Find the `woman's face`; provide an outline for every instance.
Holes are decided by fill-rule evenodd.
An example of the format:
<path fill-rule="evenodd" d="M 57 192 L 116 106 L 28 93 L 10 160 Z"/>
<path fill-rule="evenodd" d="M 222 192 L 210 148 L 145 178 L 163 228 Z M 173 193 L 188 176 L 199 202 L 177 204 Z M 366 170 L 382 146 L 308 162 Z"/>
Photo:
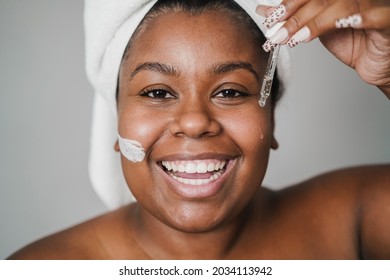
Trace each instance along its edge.
<path fill-rule="evenodd" d="M 266 170 L 273 134 L 271 107 L 259 108 L 258 101 L 266 61 L 265 56 L 254 37 L 247 28 L 231 19 L 224 13 L 215 11 L 193 16 L 183 12 L 166 14 L 153 19 L 132 43 L 121 69 L 118 106 L 119 122 L 119 133 L 122 137 L 140 142 L 146 151 L 146 158 L 140 163 L 132 163 L 122 156 L 123 171 L 127 182 L 140 205 L 164 224 L 184 231 L 195 232 L 210 230 L 232 220 L 247 204 L 261 184 Z"/>

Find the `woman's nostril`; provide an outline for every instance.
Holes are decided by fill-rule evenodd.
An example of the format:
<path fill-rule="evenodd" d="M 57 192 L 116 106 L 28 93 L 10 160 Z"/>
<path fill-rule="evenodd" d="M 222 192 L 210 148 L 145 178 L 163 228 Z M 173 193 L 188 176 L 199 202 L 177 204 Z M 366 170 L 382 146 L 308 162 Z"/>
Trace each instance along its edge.
<path fill-rule="evenodd" d="M 170 127 L 170 131 L 172 135 L 179 136 L 185 136 L 191 138 L 198 138 L 208 136 L 215 136 L 219 134 L 221 130 L 221 126 L 219 122 L 218 122 L 208 114 L 205 112 L 199 111 L 195 112 L 193 111 L 182 114 L 171 123 Z"/>

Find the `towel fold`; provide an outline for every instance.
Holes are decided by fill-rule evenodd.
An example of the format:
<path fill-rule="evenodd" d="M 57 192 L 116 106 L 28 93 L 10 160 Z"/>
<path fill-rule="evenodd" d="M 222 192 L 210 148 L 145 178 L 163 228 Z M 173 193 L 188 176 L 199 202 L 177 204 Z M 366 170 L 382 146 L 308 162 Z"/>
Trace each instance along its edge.
<path fill-rule="evenodd" d="M 84 16 L 86 49 L 86 69 L 88 78 L 93 87 L 95 93 L 93 109 L 89 166 L 89 173 L 92 185 L 99 197 L 109 209 L 114 209 L 135 200 L 126 184 L 121 170 L 119 153 L 115 152 L 113 147 L 117 137 L 117 124 L 116 101 L 115 96 L 120 65 L 123 54 L 132 35 L 144 17 L 158 0 L 85 0 L 85 12 Z M 276 5 L 281 1 L 277 0 L 235 0 L 257 24 L 265 34 L 265 29 L 262 25 L 264 18 L 256 14 L 255 10 L 258 4 Z M 288 78 L 290 61 L 287 51 L 282 48 L 279 59 L 278 66 L 279 77 L 285 82 Z"/>

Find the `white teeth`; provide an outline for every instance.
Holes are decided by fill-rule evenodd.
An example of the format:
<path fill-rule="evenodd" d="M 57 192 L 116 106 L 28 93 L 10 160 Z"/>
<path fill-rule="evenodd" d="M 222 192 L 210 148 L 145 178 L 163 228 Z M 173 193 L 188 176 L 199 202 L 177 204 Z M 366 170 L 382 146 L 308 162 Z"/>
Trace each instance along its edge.
<path fill-rule="evenodd" d="M 185 168 L 185 172 L 188 173 L 192 174 L 197 172 L 197 165 L 193 163 L 189 163 L 187 164 L 186 164 Z"/>
<path fill-rule="evenodd" d="M 179 172 L 184 172 L 189 174 L 200 173 L 204 173 L 217 171 L 223 169 L 226 165 L 226 161 L 221 161 L 207 162 L 207 160 L 204 161 L 198 160 L 194 161 L 183 161 L 179 162 L 167 161 L 163 161 L 162 164 L 168 171 Z"/>
<path fill-rule="evenodd" d="M 210 173 L 211 172 L 215 170 L 215 164 L 213 163 L 209 163 L 207 167 L 207 169 Z"/>
<path fill-rule="evenodd" d="M 221 172 L 217 172 L 217 173 L 213 175 L 208 179 L 192 179 L 184 178 L 173 176 L 172 177 L 176 180 L 182 183 L 189 185 L 194 185 L 196 186 L 206 184 L 211 182 L 214 181 L 219 178 L 222 174 Z"/>
<path fill-rule="evenodd" d="M 222 169 L 227 165 L 227 161 L 207 160 L 197 160 L 193 161 L 162 161 L 162 166 L 164 166 L 168 171 L 184 173 L 191 174 L 196 174 L 194 173 L 203 174 L 209 172 L 217 172 L 213 174 L 207 179 L 198 179 L 186 178 L 175 176 L 176 174 L 173 173 L 169 175 L 176 180 L 184 184 L 198 186 L 196 185 L 200 185 L 207 184 L 219 178 L 223 173 Z"/>
<path fill-rule="evenodd" d="M 176 167 L 173 163 L 172 166 L 174 171 L 185 172 L 186 170 L 185 166 L 183 165 L 179 165 L 176 169 Z"/>
<path fill-rule="evenodd" d="M 197 165 L 196 172 L 199 173 L 206 173 L 207 171 L 207 167 L 206 163 L 201 163 Z"/>

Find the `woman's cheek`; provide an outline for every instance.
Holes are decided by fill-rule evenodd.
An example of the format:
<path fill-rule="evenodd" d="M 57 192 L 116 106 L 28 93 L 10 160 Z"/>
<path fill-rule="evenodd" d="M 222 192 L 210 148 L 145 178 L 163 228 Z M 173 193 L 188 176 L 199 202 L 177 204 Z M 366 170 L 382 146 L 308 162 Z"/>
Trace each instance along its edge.
<path fill-rule="evenodd" d="M 262 113 L 260 108 L 256 108 L 252 110 L 247 110 L 235 113 L 232 118 L 227 121 L 225 119 L 225 131 L 229 131 L 229 133 L 236 143 L 245 154 L 258 153 L 265 150 L 269 150 L 273 132 L 270 118 L 268 112 Z"/>
<path fill-rule="evenodd" d="M 146 155 L 154 143 L 158 140 L 159 136 L 163 135 L 163 131 L 165 126 L 164 123 L 165 123 L 164 118 L 155 113 L 151 114 L 152 113 L 141 112 L 138 110 L 133 110 L 129 109 L 131 110 L 126 110 L 126 112 L 119 115 L 119 120 L 118 131 L 121 137 L 132 141 L 136 141 L 142 146 L 145 151 Z"/>

